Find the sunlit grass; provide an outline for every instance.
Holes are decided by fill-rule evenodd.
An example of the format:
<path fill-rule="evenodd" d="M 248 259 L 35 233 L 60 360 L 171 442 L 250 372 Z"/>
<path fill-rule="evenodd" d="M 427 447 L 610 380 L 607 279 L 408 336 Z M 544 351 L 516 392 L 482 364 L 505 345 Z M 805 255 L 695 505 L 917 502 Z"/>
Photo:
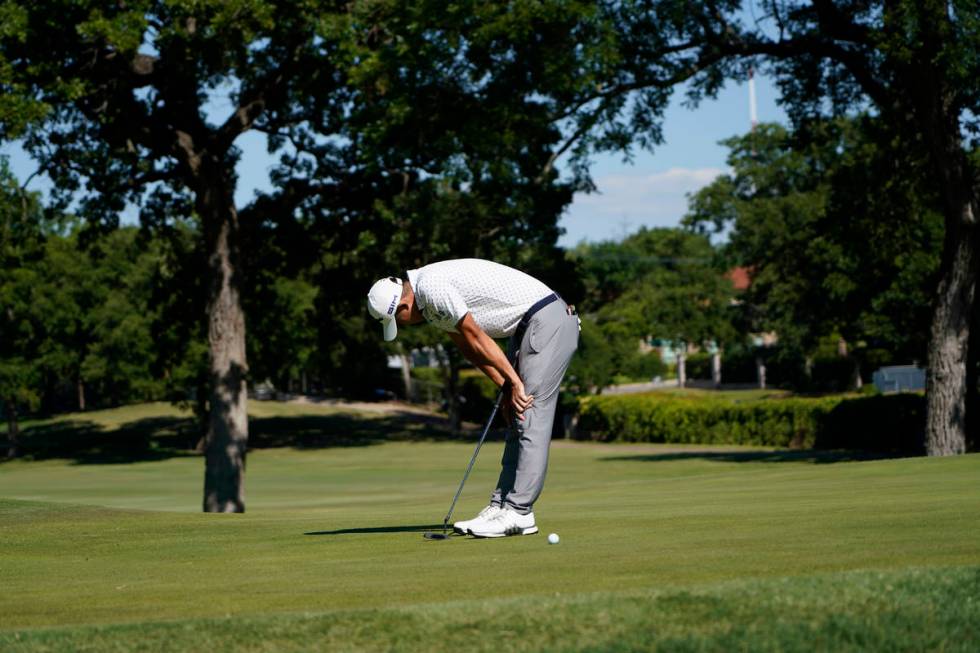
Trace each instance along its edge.
<path fill-rule="evenodd" d="M 980 554 L 975 525 L 980 522 L 980 456 L 853 461 L 835 454 L 617 444 L 554 443 L 547 487 L 535 511 L 542 535 L 494 540 L 426 541 L 421 531 L 440 525 L 472 450 L 473 441 L 433 441 L 394 431 L 380 440 L 373 420 L 308 414 L 329 407 L 287 406 L 288 414 L 257 416 L 257 423 L 281 429 L 363 429 L 361 446 L 344 446 L 344 434 L 326 433 L 307 446 L 259 449 L 249 453 L 245 515 L 200 514 L 204 466 L 200 456 L 170 456 L 133 462 L 94 463 L 85 458 L 0 463 L 0 650 L 214 650 L 595 650 L 976 650 L 980 645 Z M 495 478 L 502 444 L 487 443 L 460 501 L 458 516 L 469 516 L 483 506 Z M 149 412 L 104 417 L 108 424 L 168 416 Z M 548 532 L 560 533 L 560 545 L 547 545 Z M 394 430 L 411 419 L 381 423 Z"/>

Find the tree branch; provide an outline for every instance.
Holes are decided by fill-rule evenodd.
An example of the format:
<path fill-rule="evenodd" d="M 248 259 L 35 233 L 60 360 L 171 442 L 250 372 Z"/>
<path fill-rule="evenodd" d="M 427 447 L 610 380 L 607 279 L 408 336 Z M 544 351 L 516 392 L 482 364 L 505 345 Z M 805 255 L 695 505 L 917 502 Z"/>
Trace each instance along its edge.
<path fill-rule="evenodd" d="M 132 74 L 140 83 L 136 84 L 135 87 L 145 86 L 151 84 L 155 72 L 155 68 L 158 58 L 148 55 L 137 53 L 129 63 L 129 69 Z"/>
<path fill-rule="evenodd" d="M 255 121 L 266 108 L 266 96 L 264 90 L 254 95 L 250 100 L 240 105 L 218 130 L 216 137 L 217 145 L 217 150 L 222 152 L 228 149 L 238 136 L 251 128 Z"/>
<path fill-rule="evenodd" d="M 865 92 L 880 106 L 889 106 L 890 96 L 886 86 L 874 77 L 873 68 L 866 55 L 855 49 L 847 48 L 831 41 L 809 35 L 788 40 L 743 42 L 731 43 L 724 47 L 728 54 L 738 56 L 764 55 L 781 59 L 791 58 L 806 54 L 810 54 L 825 57 L 845 66 Z"/>
<path fill-rule="evenodd" d="M 173 180 L 176 176 L 173 171 L 165 170 L 152 170 L 139 175 L 129 177 L 123 185 L 130 190 L 134 190 L 147 184 L 162 181 Z"/>
<path fill-rule="evenodd" d="M 219 128 L 215 139 L 218 151 L 223 152 L 227 150 L 238 136 L 252 128 L 256 120 L 265 110 L 269 101 L 285 90 L 286 83 L 295 69 L 299 59 L 300 52 L 304 44 L 304 40 L 299 40 L 290 48 L 290 54 L 280 66 L 262 82 L 248 92 L 243 94 L 239 105 L 228 119 Z"/>
<path fill-rule="evenodd" d="M 574 134 L 557 150 L 551 154 L 540 172 L 534 181 L 535 185 L 543 183 L 545 177 L 550 173 L 553 168 L 554 162 L 572 146 L 578 140 L 592 129 L 602 113 L 602 108 L 600 107 Z"/>

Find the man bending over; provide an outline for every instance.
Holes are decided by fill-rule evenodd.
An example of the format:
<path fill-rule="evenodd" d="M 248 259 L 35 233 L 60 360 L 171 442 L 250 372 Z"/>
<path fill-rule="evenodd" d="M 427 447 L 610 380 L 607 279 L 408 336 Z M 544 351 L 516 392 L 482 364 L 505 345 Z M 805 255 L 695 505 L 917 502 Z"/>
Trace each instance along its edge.
<path fill-rule="evenodd" d="M 398 326 L 427 322 L 448 333 L 466 358 L 504 390 L 503 405 L 510 427 L 506 440 L 499 478 L 488 505 L 473 519 L 454 523 L 455 531 L 480 537 L 497 537 L 537 533 L 533 507 L 542 490 L 547 468 L 549 448 L 561 381 L 578 343 L 579 323 L 574 310 L 542 282 L 518 270 L 486 260 L 460 259 L 433 263 L 405 273 L 404 278 L 388 277 L 375 282 L 368 294 L 368 310 L 374 318 L 381 321 L 386 342 L 396 338 Z M 492 339 L 510 338 L 506 357 Z"/>

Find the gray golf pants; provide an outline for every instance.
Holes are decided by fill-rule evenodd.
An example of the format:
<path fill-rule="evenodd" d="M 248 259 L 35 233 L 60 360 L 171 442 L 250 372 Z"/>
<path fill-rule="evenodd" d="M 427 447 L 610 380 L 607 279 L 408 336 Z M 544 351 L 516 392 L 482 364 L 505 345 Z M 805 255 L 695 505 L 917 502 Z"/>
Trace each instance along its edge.
<path fill-rule="evenodd" d="M 530 513 L 543 488 L 548 462 L 549 448 L 559 396 L 559 387 L 572 356 L 578 345 L 579 328 L 577 315 L 569 315 L 564 301 L 557 300 L 537 311 L 533 316 L 520 343 L 510 341 L 510 356 L 524 384 L 526 394 L 533 396 L 533 404 L 524 414 L 524 420 L 514 419 L 508 431 L 497 487 L 491 495 L 491 504 L 507 507 L 521 514 Z"/>

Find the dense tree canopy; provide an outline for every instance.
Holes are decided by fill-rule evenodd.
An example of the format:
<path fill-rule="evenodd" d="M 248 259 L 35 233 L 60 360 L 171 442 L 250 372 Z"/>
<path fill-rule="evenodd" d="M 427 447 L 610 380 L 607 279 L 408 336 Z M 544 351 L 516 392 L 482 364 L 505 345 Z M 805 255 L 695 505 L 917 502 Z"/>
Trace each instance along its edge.
<path fill-rule="evenodd" d="M 943 232 L 940 202 L 923 163 L 902 146 L 883 137 L 880 121 L 866 118 L 813 123 L 793 133 L 774 125 L 761 125 L 753 133 L 728 140 L 730 174 L 720 177 L 693 196 L 685 223 L 707 231 L 728 231 L 725 251 L 730 263 L 750 269 L 752 283 L 744 296 L 753 332 L 776 332 L 782 342 L 812 353 L 821 337 L 837 334 L 849 342 L 851 354 L 878 351 L 878 364 L 925 361 L 932 292 L 939 265 Z"/>

